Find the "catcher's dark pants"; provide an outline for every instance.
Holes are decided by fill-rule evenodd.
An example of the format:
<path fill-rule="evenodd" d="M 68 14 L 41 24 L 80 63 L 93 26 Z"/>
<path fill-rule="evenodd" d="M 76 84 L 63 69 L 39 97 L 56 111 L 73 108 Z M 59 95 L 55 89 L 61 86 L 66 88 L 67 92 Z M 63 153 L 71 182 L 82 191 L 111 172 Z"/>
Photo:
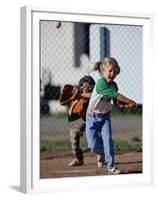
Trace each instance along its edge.
<path fill-rule="evenodd" d="M 83 153 L 81 148 L 80 147 L 80 140 L 83 134 L 83 131 L 81 131 L 81 126 L 77 126 L 77 127 L 70 128 L 70 138 L 72 150 L 72 152 L 75 157 L 76 158 L 81 161 L 82 159 L 83 161 Z"/>

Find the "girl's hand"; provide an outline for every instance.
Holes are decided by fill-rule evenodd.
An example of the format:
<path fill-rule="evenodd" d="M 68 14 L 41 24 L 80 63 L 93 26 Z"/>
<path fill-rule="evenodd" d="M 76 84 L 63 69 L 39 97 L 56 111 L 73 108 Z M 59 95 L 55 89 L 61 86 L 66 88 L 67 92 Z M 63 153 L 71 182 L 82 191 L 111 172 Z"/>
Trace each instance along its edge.
<path fill-rule="evenodd" d="M 137 106 L 136 102 L 132 101 L 131 99 L 128 104 L 125 105 L 126 108 L 136 108 Z"/>
<path fill-rule="evenodd" d="M 127 105 L 126 103 L 119 101 L 118 100 L 117 106 L 123 108 Z"/>

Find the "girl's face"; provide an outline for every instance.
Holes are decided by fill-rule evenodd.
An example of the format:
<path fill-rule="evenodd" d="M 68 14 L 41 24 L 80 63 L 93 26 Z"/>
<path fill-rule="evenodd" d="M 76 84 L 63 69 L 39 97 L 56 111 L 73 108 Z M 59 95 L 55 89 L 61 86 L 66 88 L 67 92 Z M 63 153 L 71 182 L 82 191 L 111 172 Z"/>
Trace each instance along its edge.
<path fill-rule="evenodd" d="M 108 64 L 104 67 L 103 72 L 103 74 L 107 80 L 108 82 L 112 82 L 116 77 L 117 76 L 117 72 L 116 67 L 115 69 L 112 65 Z"/>

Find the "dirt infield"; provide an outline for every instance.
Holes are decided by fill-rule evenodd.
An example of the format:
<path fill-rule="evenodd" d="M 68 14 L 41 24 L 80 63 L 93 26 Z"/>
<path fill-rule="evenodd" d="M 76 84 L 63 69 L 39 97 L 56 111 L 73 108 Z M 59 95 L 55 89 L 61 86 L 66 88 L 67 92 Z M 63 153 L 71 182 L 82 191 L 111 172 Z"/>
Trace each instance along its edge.
<path fill-rule="evenodd" d="M 72 167 L 68 167 L 68 163 L 72 160 L 72 155 L 70 151 L 60 151 L 58 152 L 48 151 L 46 152 L 42 152 L 40 156 L 40 178 L 52 178 L 69 177 L 90 176 L 106 175 L 108 174 L 106 168 L 106 166 L 100 169 L 97 167 L 96 162 L 96 155 L 93 153 L 89 152 L 85 152 L 84 155 L 84 165 L 82 166 Z M 116 154 L 115 157 L 115 161 L 116 165 L 122 172 L 122 174 L 127 174 L 142 173 L 142 152 L 127 152 L 129 153 L 124 153 Z"/>

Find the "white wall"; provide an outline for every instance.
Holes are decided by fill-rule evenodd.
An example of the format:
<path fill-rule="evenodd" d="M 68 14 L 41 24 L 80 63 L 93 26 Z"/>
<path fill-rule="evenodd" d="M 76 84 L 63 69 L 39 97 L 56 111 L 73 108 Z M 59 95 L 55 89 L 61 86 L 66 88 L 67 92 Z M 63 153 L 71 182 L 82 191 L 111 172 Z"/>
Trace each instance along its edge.
<path fill-rule="evenodd" d="M 52 84 L 57 85 L 63 86 L 66 84 L 78 84 L 78 82 L 83 75 L 88 73 L 89 62 L 88 55 L 86 60 L 83 54 L 80 57 L 80 62 L 81 60 L 80 66 L 76 66 L 75 61 L 75 39 L 74 35 L 75 35 L 74 29 L 75 23 L 67 22 L 62 22 L 62 26 L 60 28 L 56 28 L 55 26 L 55 22 L 51 21 L 42 21 L 41 24 L 41 68 L 42 82 L 45 86 L 48 83 L 47 76 L 42 76 L 47 73 L 47 74 L 50 73 L 52 80 L 51 79 Z"/>
<path fill-rule="evenodd" d="M 1 1 L 0 16 L 1 31 L 0 32 L 0 52 L 1 58 L 0 60 L 1 64 L 0 83 L 1 99 L 0 97 L 1 113 L 0 117 L 1 125 L 1 135 L 0 156 L 1 160 L 0 169 L 0 195 L 1 199 L 6 199 L 19 200 L 23 199 L 27 200 L 34 199 L 42 200 L 44 199 L 48 200 L 57 199 L 74 199 L 75 195 L 77 199 L 96 199 L 101 198 L 114 200 L 119 199 L 121 200 L 126 199 L 130 200 L 137 199 L 144 199 L 148 198 L 153 199 L 157 199 L 158 177 L 158 157 L 156 152 L 158 152 L 158 147 L 157 143 L 158 139 L 158 135 L 156 131 L 158 128 L 156 125 L 157 120 L 158 106 L 157 102 L 158 96 L 157 87 L 158 83 L 156 82 L 157 74 L 157 55 L 158 50 L 157 46 L 158 42 L 158 18 L 156 0 L 131 0 L 133 1 L 121 0 L 116 1 L 114 0 L 107 1 L 103 0 L 98 1 L 98 0 L 89 1 L 81 0 L 80 1 L 68 0 L 63 1 L 59 0 L 18 0 L 14 1 L 10 0 Z M 19 152 L 20 130 L 19 132 L 20 120 L 20 107 L 19 109 L 20 101 L 20 97 L 19 90 L 20 86 L 19 82 L 20 78 L 19 55 L 20 40 L 19 17 L 19 7 L 27 4 L 42 5 L 53 7 L 66 8 L 73 11 L 73 8 L 89 10 L 102 10 L 132 12 L 141 12 L 152 13 L 155 15 L 153 28 L 155 39 L 154 38 L 155 57 L 153 57 L 154 63 L 154 69 L 149 65 L 149 71 L 152 70 L 153 78 L 153 89 L 151 92 L 155 92 L 154 116 L 155 122 L 153 125 L 153 130 L 155 134 L 154 141 L 155 146 L 154 163 L 155 172 L 154 176 L 155 182 L 152 187 L 115 188 L 96 191 L 97 190 L 78 192 L 77 194 L 72 192 L 68 193 L 45 194 L 27 195 L 21 194 L 19 191 Z M 7 88 L 10 88 L 8 93 Z M 151 107 L 153 104 L 151 101 Z M 156 85 L 154 82 L 155 79 Z"/>

